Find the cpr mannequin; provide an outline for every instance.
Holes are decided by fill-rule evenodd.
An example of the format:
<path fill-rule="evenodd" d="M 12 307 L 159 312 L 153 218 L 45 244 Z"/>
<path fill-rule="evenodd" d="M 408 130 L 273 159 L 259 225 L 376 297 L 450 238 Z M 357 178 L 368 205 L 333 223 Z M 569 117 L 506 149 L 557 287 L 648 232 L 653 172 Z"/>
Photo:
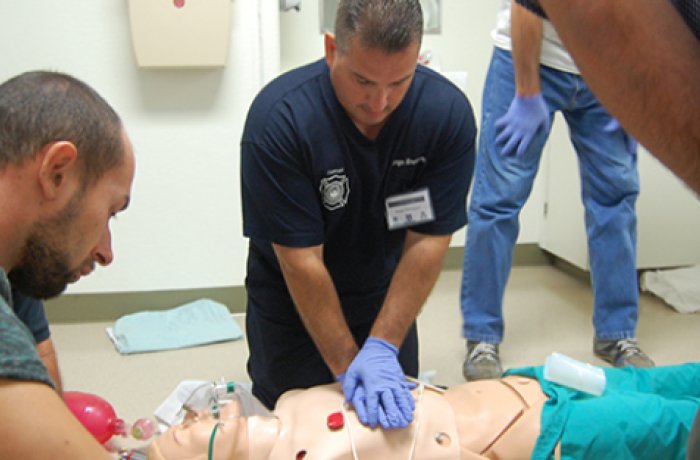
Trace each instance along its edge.
<path fill-rule="evenodd" d="M 272 417 L 241 416 L 240 405 L 232 403 L 222 409 L 219 423 L 206 413 L 197 414 L 193 419 L 171 429 L 152 444 L 148 457 L 153 460 L 295 460 L 418 459 L 423 460 L 538 459 L 562 458 L 566 459 L 665 460 L 684 460 L 689 433 L 700 406 L 700 362 L 652 368 L 605 368 L 606 386 L 603 396 L 595 396 L 549 382 L 544 378 L 542 366 L 511 369 L 503 379 L 465 383 L 444 391 L 428 387 L 412 391 L 417 402 L 413 422 L 407 429 L 386 431 L 369 429 L 361 425 L 351 409 L 344 409 L 342 392 L 337 384 L 287 392 L 279 399 Z"/>
<path fill-rule="evenodd" d="M 445 390 L 429 387 L 417 387 L 413 392 L 416 402 L 414 421 L 408 429 L 398 430 L 369 429 L 360 423 L 352 410 L 344 407 L 343 395 L 339 385 L 334 384 L 287 392 L 278 401 L 274 411 L 275 417 L 240 416 L 240 406 L 235 401 L 222 407 L 218 423 L 209 413 L 201 413 L 180 425 L 172 428 L 152 444 L 148 458 L 154 460 L 244 460 L 274 460 L 407 459 L 436 460 L 517 459 L 528 458 L 540 432 L 540 416 L 546 397 L 535 379 L 509 375 L 501 380 L 470 382 Z"/>

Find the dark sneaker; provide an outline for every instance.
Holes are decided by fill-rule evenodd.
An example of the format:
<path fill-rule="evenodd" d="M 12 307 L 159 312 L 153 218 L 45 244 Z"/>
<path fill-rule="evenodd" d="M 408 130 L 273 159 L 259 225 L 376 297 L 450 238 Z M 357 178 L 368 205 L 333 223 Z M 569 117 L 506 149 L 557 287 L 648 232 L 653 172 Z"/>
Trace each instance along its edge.
<path fill-rule="evenodd" d="M 594 342 L 594 353 L 600 358 L 612 364 L 616 367 L 655 367 L 655 363 L 638 347 L 637 339 L 631 338 L 616 340 L 601 340 L 595 337 Z"/>
<path fill-rule="evenodd" d="M 469 381 L 500 378 L 503 372 L 498 353 L 498 345 L 486 342 L 475 342 L 467 341 L 467 357 L 463 365 L 463 374 L 465 379 Z"/>

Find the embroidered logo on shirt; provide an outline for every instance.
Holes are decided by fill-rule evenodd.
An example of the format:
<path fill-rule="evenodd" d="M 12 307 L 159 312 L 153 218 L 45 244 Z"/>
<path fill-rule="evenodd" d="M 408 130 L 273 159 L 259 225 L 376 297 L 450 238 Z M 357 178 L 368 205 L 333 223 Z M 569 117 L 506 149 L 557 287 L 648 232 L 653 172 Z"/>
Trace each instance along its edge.
<path fill-rule="evenodd" d="M 347 202 L 350 190 L 349 185 L 349 181 L 346 175 L 336 174 L 321 180 L 319 189 L 322 195 L 324 207 L 331 211 L 344 207 Z"/>

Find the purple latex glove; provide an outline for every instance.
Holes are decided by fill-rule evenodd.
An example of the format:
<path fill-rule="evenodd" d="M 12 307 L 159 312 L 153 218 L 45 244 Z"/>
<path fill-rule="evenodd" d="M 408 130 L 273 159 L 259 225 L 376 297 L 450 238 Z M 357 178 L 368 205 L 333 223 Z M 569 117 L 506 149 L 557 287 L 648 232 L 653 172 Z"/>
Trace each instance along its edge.
<path fill-rule="evenodd" d="M 548 131 L 550 126 L 550 120 L 548 108 L 541 93 L 525 97 L 515 96 L 506 114 L 495 122 L 496 144 L 500 149 L 502 154 L 510 156 L 514 154 L 520 156 L 525 152 L 534 137 L 540 129 Z"/>
<path fill-rule="evenodd" d="M 625 144 L 626 150 L 629 154 L 633 156 L 637 153 L 638 144 L 635 138 L 628 134 L 620 124 L 616 118 L 612 118 L 606 125 L 603 129 L 606 133 L 612 133 L 618 130 L 622 131 L 622 132 L 625 137 Z"/>
<path fill-rule="evenodd" d="M 379 424 L 383 428 L 387 429 L 407 427 L 413 419 L 413 411 L 415 407 L 415 402 L 409 390 L 416 386 L 406 380 L 402 369 L 398 361 L 398 349 L 393 345 L 379 338 L 369 337 L 344 374 L 340 374 L 337 378 L 342 384 L 345 399 L 353 404 L 359 420 L 364 424 L 374 428 Z"/>

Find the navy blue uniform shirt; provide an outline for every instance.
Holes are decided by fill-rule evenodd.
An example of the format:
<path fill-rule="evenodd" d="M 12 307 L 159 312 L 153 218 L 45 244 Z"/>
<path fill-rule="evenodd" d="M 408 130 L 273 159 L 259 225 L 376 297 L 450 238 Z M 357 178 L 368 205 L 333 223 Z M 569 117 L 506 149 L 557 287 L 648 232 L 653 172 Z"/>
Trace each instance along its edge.
<path fill-rule="evenodd" d="M 336 98 L 325 61 L 320 60 L 284 74 L 262 90 L 251 106 L 242 138 L 242 189 L 244 234 L 250 238 L 247 280 L 248 295 L 261 307 L 289 304 L 289 296 L 271 242 L 296 248 L 324 244 L 324 258 L 345 310 L 381 302 L 402 252 L 405 230 L 388 230 L 384 200 L 389 196 L 428 187 L 436 220 L 411 228 L 416 232 L 438 235 L 453 233 L 466 223 L 465 201 L 473 170 L 476 129 L 471 106 L 463 93 L 444 77 L 420 65 L 402 102 L 390 116 L 375 140 L 369 140 L 357 129 Z"/>
<path fill-rule="evenodd" d="M 16 315 L 28 328 L 34 336 L 36 343 L 42 342 L 50 337 L 50 331 L 48 321 L 45 314 L 44 303 L 40 300 L 29 297 L 12 288 L 12 294 L 13 308 Z"/>

